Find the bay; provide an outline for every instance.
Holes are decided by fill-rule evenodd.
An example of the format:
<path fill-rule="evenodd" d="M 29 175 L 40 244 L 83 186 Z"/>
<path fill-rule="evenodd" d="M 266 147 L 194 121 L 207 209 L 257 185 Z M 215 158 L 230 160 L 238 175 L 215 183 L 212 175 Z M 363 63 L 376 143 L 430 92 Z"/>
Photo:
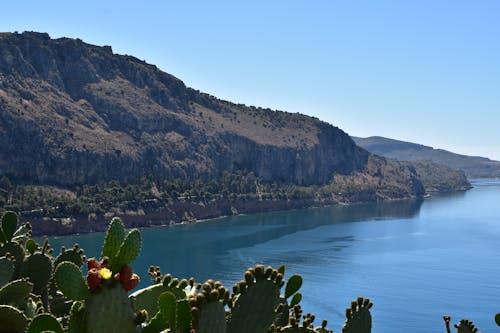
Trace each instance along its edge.
<path fill-rule="evenodd" d="M 159 265 L 164 273 L 168 272 L 177 277 L 195 277 L 199 283 L 209 278 L 220 280 L 228 287 L 242 279 L 245 269 L 258 263 L 275 266 L 286 264 L 287 275 L 300 274 L 304 278 L 302 303 L 304 310 L 315 314 L 319 324 L 323 318 L 329 320 L 329 328 L 339 332 L 344 320 L 345 309 L 356 296 L 369 297 L 373 302 L 373 332 L 445 332 L 442 315 L 450 314 L 455 323 L 464 318 L 471 318 L 484 333 L 498 330 L 493 318 L 500 309 L 497 301 L 500 293 L 500 181 L 474 181 L 474 188 L 466 192 L 435 196 L 425 200 L 412 200 L 339 206 L 232 217 L 188 225 L 143 229 L 143 251 L 133 266 L 142 277 L 141 286 L 150 284 L 146 272 L 149 265 Z M 104 234 L 92 234 L 49 238 L 56 252 L 61 245 L 69 247 L 76 241 L 84 248 L 88 257 L 99 255 Z"/>

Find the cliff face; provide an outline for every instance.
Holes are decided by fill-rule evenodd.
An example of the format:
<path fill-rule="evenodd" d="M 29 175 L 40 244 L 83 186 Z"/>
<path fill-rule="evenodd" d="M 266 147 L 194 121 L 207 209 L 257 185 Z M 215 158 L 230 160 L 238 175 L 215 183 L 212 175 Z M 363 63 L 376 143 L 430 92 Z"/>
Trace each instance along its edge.
<path fill-rule="evenodd" d="M 127 180 L 149 174 L 166 177 L 177 177 L 190 179 L 216 177 L 224 171 L 248 170 L 267 180 L 292 182 L 305 185 L 326 183 L 336 174 L 349 174 L 364 170 L 370 153 L 355 145 L 351 138 L 341 130 L 311 117 L 230 103 L 186 87 L 183 82 L 151 65 L 130 56 L 112 54 L 111 47 L 98 47 L 73 39 L 51 39 L 47 34 L 35 33 L 11 34 L 0 33 L 0 172 L 18 181 L 55 184 L 65 186 L 111 179 Z"/>

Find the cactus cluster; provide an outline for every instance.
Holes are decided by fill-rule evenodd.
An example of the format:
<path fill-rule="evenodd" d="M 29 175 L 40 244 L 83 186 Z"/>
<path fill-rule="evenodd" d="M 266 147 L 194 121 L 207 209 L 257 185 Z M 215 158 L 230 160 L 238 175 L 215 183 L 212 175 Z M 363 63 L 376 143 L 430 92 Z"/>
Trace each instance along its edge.
<path fill-rule="evenodd" d="M 139 277 L 133 270 L 131 264 L 139 254 L 141 247 L 141 234 L 136 228 L 127 233 L 121 220 L 116 217 L 111 221 L 104 242 L 100 259 L 92 258 L 86 259 L 81 248 L 76 244 L 70 249 L 63 248 L 57 257 L 52 256 L 53 250 L 47 241 L 40 245 L 31 236 L 31 227 L 28 223 L 19 226 L 16 213 L 8 212 L 2 216 L 0 231 L 0 332 L 20 332 L 36 333 L 49 331 L 59 333 L 132 332 L 153 333 L 167 332 L 188 333 L 333 333 L 327 327 L 327 321 L 323 320 L 319 326 L 315 326 L 315 316 L 308 313 L 304 314 L 300 305 L 302 295 L 299 291 L 303 282 L 298 274 L 286 279 L 284 265 L 276 269 L 259 265 L 248 268 L 240 282 L 235 283 L 230 291 L 218 281 L 208 280 L 202 284 L 196 283 L 194 279 L 177 279 L 168 274 L 163 275 L 159 267 L 151 266 L 148 272 L 152 279 L 153 285 L 128 294 L 139 285 Z M 346 318 L 341 333 L 371 333 L 372 321 L 370 310 L 372 303 L 369 299 L 358 297 L 346 310 Z M 471 321 L 461 320 L 455 327 L 458 333 L 479 333 Z M 447 332 L 451 333 L 450 317 L 444 316 Z M 494 318 L 500 327 L 500 313 Z M 86 270 L 81 269 L 86 262 Z"/>

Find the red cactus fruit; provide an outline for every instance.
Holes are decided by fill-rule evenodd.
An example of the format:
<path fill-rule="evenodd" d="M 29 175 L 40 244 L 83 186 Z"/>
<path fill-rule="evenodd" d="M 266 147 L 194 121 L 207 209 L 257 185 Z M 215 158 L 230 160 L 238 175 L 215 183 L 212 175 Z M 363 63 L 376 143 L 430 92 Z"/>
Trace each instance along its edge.
<path fill-rule="evenodd" d="M 132 277 L 133 275 L 133 271 L 129 266 L 125 265 L 122 269 L 119 274 L 120 283 L 123 285 L 129 281 Z"/>
<path fill-rule="evenodd" d="M 121 283 L 123 287 L 126 291 L 129 291 L 135 288 L 136 288 L 140 281 L 140 279 L 138 275 L 134 273 L 129 280 L 124 283 L 122 281 Z"/>
<path fill-rule="evenodd" d="M 87 283 L 90 289 L 93 290 L 97 288 L 100 284 L 101 278 L 99 274 L 99 271 L 95 268 L 93 268 L 89 270 L 87 276 Z"/>
<path fill-rule="evenodd" d="M 87 267 L 89 271 L 94 268 L 98 270 L 101 268 L 101 264 L 95 259 L 97 258 L 92 257 L 87 260 Z"/>

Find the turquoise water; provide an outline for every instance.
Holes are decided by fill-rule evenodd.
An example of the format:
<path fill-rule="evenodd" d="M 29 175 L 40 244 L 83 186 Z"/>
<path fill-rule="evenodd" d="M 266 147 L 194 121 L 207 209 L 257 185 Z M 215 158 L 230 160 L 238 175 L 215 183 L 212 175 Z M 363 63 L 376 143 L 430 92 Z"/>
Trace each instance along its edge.
<path fill-rule="evenodd" d="M 357 296 L 369 297 L 375 304 L 372 311 L 374 319 L 373 333 L 406 332 L 445 332 L 441 315 L 450 314 L 455 322 L 464 317 L 472 319 L 483 332 L 498 331 L 493 319 L 495 313 L 500 311 L 498 300 L 500 292 L 500 181 L 476 181 L 474 189 L 464 193 L 437 196 L 421 201 L 401 201 L 386 203 L 352 205 L 233 217 L 197 224 L 143 230 L 144 245 L 142 253 L 134 265 L 135 270 L 143 277 L 143 285 L 149 283 L 145 270 L 152 264 L 159 265 L 164 273 L 169 272 L 178 277 L 195 277 L 199 283 L 209 278 L 223 281 L 227 287 L 242 279 L 245 269 L 257 263 L 276 266 L 286 264 L 288 274 L 300 273 L 304 278 L 302 303 L 305 311 L 315 313 L 319 323 L 322 318 L 328 319 L 330 328 L 339 333 L 344 317 L 345 307 Z M 50 239 L 55 249 L 77 242 L 85 249 L 88 256 L 99 256 L 103 233 Z"/>

